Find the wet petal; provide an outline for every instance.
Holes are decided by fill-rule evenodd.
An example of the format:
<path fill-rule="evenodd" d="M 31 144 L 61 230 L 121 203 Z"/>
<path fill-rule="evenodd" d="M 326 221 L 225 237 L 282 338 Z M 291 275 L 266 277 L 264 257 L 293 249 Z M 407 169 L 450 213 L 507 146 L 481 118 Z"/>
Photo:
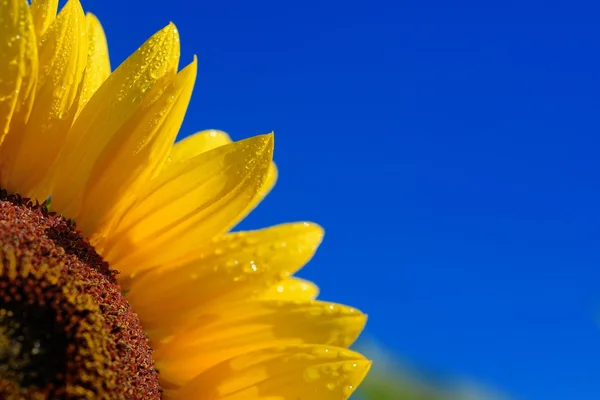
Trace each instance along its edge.
<path fill-rule="evenodd" d="M 176 143 L 173 147 L 164 167 L 167 169 L 209 150 L 231 143 L 231 139 L 228 134 L 222 131 L 212 129 L 199 132 L 189 136 Z M 240 216 L 236 224 L 253 210 L 272 189 L 277 181 L 278 173 L 276 165 L 272 163 L 263 186 L 252 202 L 250 202 L 247 208 Z"/>
<path fill-rule="evenodd" d="M 133 280 L 129 294 L 129 300 L 144 322 L 146 329 L 156 326 L 173 326 L 175 319 L 187 319 L 182 310 L 193 312 L 199 307 L 206 307 L 213 303 L 244 299 L 254 293 L 266 291 L 269 287 L 291 275 L 305 265 L 312 257 L 321 242 L 323 235 L 322 228 L 315 224 L 297 223 L 277 226 L 261 230 L 228 234 L 216 240 L 176 267 L 163 267 L 154 269 Z"/>
<path fill-rule="evenodd" d="M 278 170 L 274 162 L 269 167 L 268 173 L 262 186 L 258 192 L 253 198 L 246 208 L 239 216 L 233 224 L 234 227 L 236 225 L 255 209 L 270 192 L 273 188 L 278 178 Z"/>
<path fill-rule="evenodd" d="M 296 400 L 300 399 L 321 400 L 333 400 L 348 399 L 366 375 L 372 363 L 360 354 L 349 350 L 329 346 L 307 345 L 276 347 L 240 356 L 224 362 L 197 376 L 174 395 L 175 400 L 245 400 L 249 399 L 262 400 Z"/>
<path fill-rule="evenodd" d="M 88 45 L 87 62 L 81 91 L 81 95 L 79 99 L 78 113 L 81 112 L 82 107 L 88 102 L 91 97 L 100 86 L 108 77 L 111 71 L 108 49 L 106 38 L 100 22 L 93 14 L 87 13 L 86 18 Z"/>
<path fill-rule="evenodd" d="M 312 301 L 304 302 L 253 301 L 230 305 L 202 315 L 196 326 L 184 329 L 163 342 L 153 340 L 154 355 L 159 364 L 160 372 L 170 377 L 179 377 L 177 383 L 182 383 L 211 367 L 230 358 L 264 348 L 280 345 L 305 344 L 324 344 L 343 347 L 351 345 L 363 329 L 366 321 L 366 316 L 359 311 L 350 307 L 337 304 Z"/>
<path fill-rule="evenodd" d="M 142 104 L 132 118 L 136 121 L 132 124 L 126 123 L 118 131 L 109 145 L 96 161 L 90 173 L 83 200 L 77 219 L 79 228 L 94 240 L 98 236 L 102 237 L 114 219 L 120 216 L 133 199 L 128 193 L 136 192 L 142 188 L 162 163 L 178 132 L 186 112 L 195 82 L 197 65 L 195 60 L 189 67 L 184 68 L 164 90 L 156 101 L 148 104 Z"/>
<path fill-rule="evenodd" d="M 151 182 L 149 189 L 143 193 L 111 233 L 103 254 L 113 267 L 126 275 L 159 265 L 169 264 L 196 249 L 202 244 L 230 229 L 233 223 L 262 188 L 271 162 L 273 150 L 273 135 L 263 135 L 220 147 L 197 156 L 159 176 Z"/>
<path fill-rule="evenodd" d="M 2 169 L 7 172 L 6 188 L 28 197 L 33 197 L 43 201 L 49 193 L 49 187 L 42 185 L 55 161 L 68 134 L 76 109 L 79 92 L 79 86 L 85 69 L 87 46 L 85 19 L 79 0 L 69 0 L 52 24 L 46 30 L 39 48 L 39 71 L 34 104 L 25 131 L 13 130 L 5 137 L 6 145 L 0 157 L 3 161 Z"/>
<path fill-rule="evenodd" d="M 312 282 L 301 279 L 300 278 L 292 277 L 284 280 L 268 289 L 265 293 L 260 296 L 261 299 L 282 300 L 298 301 L 313 300 L 317 298 L 319 293 L 319 289 L 317 285 Z"/>
<path fill-rule="evenodd" d="M 55 19 L 57 14 L 59 0 L 31 0 L 31 12 L 35 28 L 36 37 L 41 38 Z"/>
<path fill-rule="evenodd" d="M 0 2 L 0 55 L 0 143 L 2 143 L 4 136 L 8 131 L 14 116 L 18 120 L 17 123 L 23 124 L 29 114 L 34 96 L 34 92 L 38 69 L 37 45 L 32 20 L 26 0 L 13 0 Z M 6 188 L 6 177 L 0 177 L 0 185 Z M 20 114 L 19 118 L 14 114 Z"/>
<path fill-rule="evenodd" d="M 69 138 L 64 147 L 56 172 L 53 193 L 53 209 L 70 218 L 78 216 L 89 179 L 99 159 L 119 143 L 123 141 L 122 135 L 127 133 L 123 129 L 125 125 L 134 126 L 138 123 L 140 105 L 153 103 L 176 74 L 179 58 L 179 37 L 175 26 L 171 24 L 155 34 L 110 75 L 90 99 L 74 123 Z"/>
<path fill-rule="evenodd" d="M 228 134 L 222 131 L 212 129 L 210 130 L 205 130 L 189 136 L 174 144 L 170 152 L 167 165 L 176 165 L 182 162 L 184 162 L 200 154 L 232 142 L 232 141 Z"/>

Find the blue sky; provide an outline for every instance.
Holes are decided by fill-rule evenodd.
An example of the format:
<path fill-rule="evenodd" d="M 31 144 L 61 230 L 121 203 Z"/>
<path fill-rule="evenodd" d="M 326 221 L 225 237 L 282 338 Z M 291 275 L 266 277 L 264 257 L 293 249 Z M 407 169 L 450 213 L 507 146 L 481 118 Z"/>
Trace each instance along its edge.
<path fill-rule="evenodd" d="M 600 254 L 599 118 L 600 98 L 600 30 L 597 5 L 592 2 L 503 2 L 367 1 L 283 1 L 83 0 L 84 7 L 101 17 L 107 32 L 114 67 L 168 21 L 176 22 L 182 37 L 182 65 L 199 56 L 199 77 L 182 134 L 208 128 L 224 129 L 237 139 L 275 130 L 280 180 L 275 190 L 242 227 L 251 228 L 297 220 L 316 220 L 328 230 L 321 250 L 302 275 L 321 284 L 323 298 L 356 305 L 371 316 L 366 334 L 427 369 L 487 383 L 521 399 L 600 399 Z"/>

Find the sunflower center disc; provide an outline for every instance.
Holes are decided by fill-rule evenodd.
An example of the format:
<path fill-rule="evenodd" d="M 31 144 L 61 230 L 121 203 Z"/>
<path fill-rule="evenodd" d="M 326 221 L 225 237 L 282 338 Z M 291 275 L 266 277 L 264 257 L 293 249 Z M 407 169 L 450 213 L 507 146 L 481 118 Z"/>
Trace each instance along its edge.
<path fill-rule="evenodd" d="M 0 190 L 0 398 L 9 400 L 32 399 L 160 399 L 161 395 L 157 372 L 153 366 L 152 353 L 137 317 L 122 294 L 113 274 L 87 241 L 63 218 L 47 212 L 44 208 Z"/>
<path fill-rule="evenodd" d="M 3 302 L 0 311 L 0 376 L 24 388 L 35 387 L 43 387 L 49 384 L 57 385 L 57 376 L 64 375 L 66 365 L 65 352 L 56 351 L 67 346 L 68 340 L 62 329 L 57 329 L 56 314 L 52 309 L 14 302 Z"/>

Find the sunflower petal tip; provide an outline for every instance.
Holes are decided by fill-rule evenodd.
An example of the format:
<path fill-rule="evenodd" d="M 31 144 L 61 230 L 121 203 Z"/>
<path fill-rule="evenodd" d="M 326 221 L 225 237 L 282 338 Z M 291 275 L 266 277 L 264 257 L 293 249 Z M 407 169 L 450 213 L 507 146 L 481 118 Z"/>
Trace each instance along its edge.
<path fill-rule="evenodd" d="M 306 221 L 301 223 L 301 226 L 306 230 L 307 234 L 311 235 L 318 243 L 316 244 L 320 244 L 324 238 L 325 232 L 324 228 L 320 225 L 314 222 Z"/>
<path fill-rule="evenodd" d="M 198 60 L 196 56 L 194 54 L 192 61 L 186 66 L 193 69 L 194 73 L 194 80 L 197 73 L 198 65 Z"/>
<path fill-rule="evenodd" d="M 85 17 L 90 20 L 95 22 L 96 24 L 100 25 L 100 21 L 98 17 L 93 13 L 89 12 L 85 12 Z"/>
<path fill-rule="evenodd" d="M 295 240 L 302 244 L 302 248 L 312 254 L 313 254 L 320 245 L 324 236 L 324 229 L 319 225 L 312 222 L 298 222 L 294 223 L 283 224 L 273 228 L 279 229 L 283 232 L 287 232 L 287 235 L 296 237 Z"/>
<path fill-rule="evenodd" d="M 264 134 L 255 136 L 248 139 L 242 140 L 251 146 L 257 146 L 271 153 L 271 157 L 272 159 L 272 154 L 274 147 L 274 139 L 272 133 L 268 134 Z"/>
<path fill-rule="evenodd" d="M 78 0 L 68 0 L 63 9 L 61 12 L 65 12 L 69 11 L 70 12 L 77 11 L 81 11 L 81 14 L 85 14 L 83 10 L 83 8 L 80 1 Z"/>
<path fill-rule="evenodd" d="M 184 69 L 184 70 L 188 68 L 189 68 L 193 71 L 194 75 L 196 74 L 197 70 L 197 58 L 194 56 L 193 60 L 188 64 L 186 66 Z"/>
<path fill-rule="evenodd" d="M 360 332 L 361 332 L 365 329 L 368 319 L 368 315 L 359 311 L 359 315 L 361 315 L 358 317 L 360 321 L 361 329 L 360 327 Z"/>
<path fill-rule="evenodd" d="M 165 35 L 163 36 L 166 37 L 172 36 L 172 40 L 173 39 L 178 43 L 180 39 L 179 34 L 178 28 L 177 27 L 173 22 L 169 22 L 166 26 L 159 31 L 160 36 L 161 35 Z"/>
<path fill-rule="evenodd" d="M 364 380 L 368 374 L 372 366 L 372 361 L 365 358 L 359 360 L 353 361 L 345 364 L 345 370 L 348 375 L 347 385 L 344 389 L 344 394 L 348 399 L 352 395 L 357 388 Z"/>
<path fill-rule="evenodd" d="M 373 361 L 366 358 L 363 359 L 365 360 L 359 361 L 356 364 L 361 367 L 362 370 L 359 378 L 357 384 L 357 386 L 362 382 L 367 375 L 372 366 L 373 362 Z"/>

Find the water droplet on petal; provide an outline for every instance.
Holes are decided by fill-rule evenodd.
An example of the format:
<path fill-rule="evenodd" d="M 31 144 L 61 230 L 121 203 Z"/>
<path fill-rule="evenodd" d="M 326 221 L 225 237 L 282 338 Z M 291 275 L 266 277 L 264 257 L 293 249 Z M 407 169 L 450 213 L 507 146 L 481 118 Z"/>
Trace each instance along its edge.
<path fill-rule="evenodd" d="M 321 376 L 319 370 L 315 368 L 310 367 L 305 370 L 304 375 L 303 377 L 306 382 L 310 383 L 320 379 Z"/>

